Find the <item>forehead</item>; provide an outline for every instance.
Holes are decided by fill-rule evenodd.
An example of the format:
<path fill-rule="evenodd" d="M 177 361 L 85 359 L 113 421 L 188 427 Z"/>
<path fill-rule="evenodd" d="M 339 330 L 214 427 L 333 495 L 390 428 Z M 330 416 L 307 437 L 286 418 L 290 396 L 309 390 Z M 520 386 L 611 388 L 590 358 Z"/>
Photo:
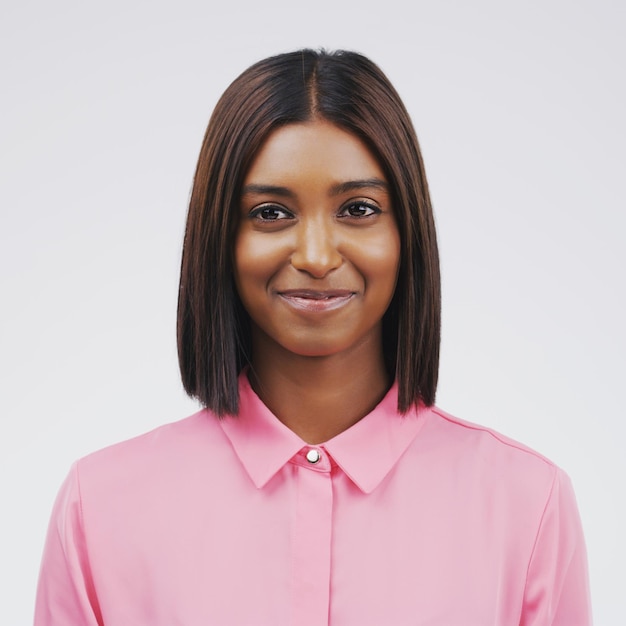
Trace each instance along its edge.
<path fill-rule="evenodd" d="M 275 182 L 284 182 L 291 179 L 296 180 L 306 175 L 323 179 L 332 179 L 336 182 L 369 178 L 385 179 L 382 167 L 372 152 L 358 136 L 322 119 L 308 122 L 289 124 L 273 131 L 267 138 L 254 158 L 245 178 L 245 184 Z"/>

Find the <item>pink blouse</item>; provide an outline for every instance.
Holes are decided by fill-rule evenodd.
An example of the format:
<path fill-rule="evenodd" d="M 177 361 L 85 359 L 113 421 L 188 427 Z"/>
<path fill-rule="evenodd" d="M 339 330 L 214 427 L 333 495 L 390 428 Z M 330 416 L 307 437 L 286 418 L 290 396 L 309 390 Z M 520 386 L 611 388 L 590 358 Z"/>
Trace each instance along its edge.
<path fill-rule="evenodd" d="M 323 626 L 586 626 L 591 624 L 585 548 L 574 496 L 568 477 L 543 456 L 490 430 L 455 418 L 436 408 L 422 408 L 400 417 L 396 412 L 397 390 L 394 386 L 375 409 L 355 425 L 323 445 L 309 446 L 271 414 L 241 375 L 240 382 L 240 415 L 219 420 L 207 410 L 91 455 L 75 463 L 59 494 L 52 515 L 41 569 L 35 615 L 35 626 Z"/>

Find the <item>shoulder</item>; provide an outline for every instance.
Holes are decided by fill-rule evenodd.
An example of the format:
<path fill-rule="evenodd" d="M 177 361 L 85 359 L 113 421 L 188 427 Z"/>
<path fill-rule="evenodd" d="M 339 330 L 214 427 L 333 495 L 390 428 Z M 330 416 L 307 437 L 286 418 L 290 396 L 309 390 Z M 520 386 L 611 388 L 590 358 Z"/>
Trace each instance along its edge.
<path fill-rule="evenodd" d="M 518 441 L 504 435 L 488 427 L 456 417 L 438 407 L 430 407 L 431 419 L 437 423 L 437 427 L 450 436 L 451 440 L 456 442 L 483 446 L 486 450 L 519 457 L 530 463 L 554 467 L 554 463 L 539 452 Z"/>
<path fill-rule="evenodd" d="M 170 480 L 219 462 L 219 456 L 228 453 L 229 446 L 219 425 L 218 418 L 209 411 L 202 410 L 192 415 L 171 423 L 166 424 L 146 433 L 101 449 L 78 460 L 75 464 L 75 470 L 81 485 L 89 485 L 90 491 L 102 492 L 123 486 L 126 491 L 130 490 L 133 486 L 142 487 L 150 483 L 166 484 Z"/>
<path fill-rule="evenodd" d="M 484 486 L 491 485 L 495 490 L 508 489 L 517 494 L 530 493 L 545 499 L 549 496 L 555 482 L 566 475 L 547 457 L 531 448 L 492 429 L 454 416 L 437 407 L 433 406 L 428 409 L 428 413 L 420 438 L 420 444 L 437 456 L 441 465 L 446 465 L 450 470 L 465 474 L 477 484 Z"/>

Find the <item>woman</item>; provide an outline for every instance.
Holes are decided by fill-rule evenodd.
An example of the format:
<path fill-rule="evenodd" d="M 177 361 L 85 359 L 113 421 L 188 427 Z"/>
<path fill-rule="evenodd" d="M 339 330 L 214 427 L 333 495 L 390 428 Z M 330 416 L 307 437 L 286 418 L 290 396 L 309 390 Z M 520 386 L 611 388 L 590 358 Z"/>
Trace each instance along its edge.
<path fill-rule="evenodd" d="M 573 493 L 564 473 L 538 454 L 487 429 L 457 419 L 434 407 L 439 352 L 440 292 L 437 244 L 427 184 L 415 133 L 397 93 L 376 65 L 356 53 L 319 53 L 307 50 L 266 59 L 249 68 L 225 91 L 209 123 L 195 177 L 184 244 L 178 314 L 179 359 L 185 389 L 207 407 L 195 415 L 89 456 L 75 464 L 55 504 L 42 565 L 35 621 L 37 625 L 309 625 L 582 625 L 590 623 L 585 550 Z"/>

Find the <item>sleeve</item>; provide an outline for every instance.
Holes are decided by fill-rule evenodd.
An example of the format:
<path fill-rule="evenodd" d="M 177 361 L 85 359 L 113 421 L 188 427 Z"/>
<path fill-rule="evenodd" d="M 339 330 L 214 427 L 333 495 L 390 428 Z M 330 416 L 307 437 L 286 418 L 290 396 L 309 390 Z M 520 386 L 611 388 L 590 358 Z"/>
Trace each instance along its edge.
<path fill-rule="evenodd" d="M 77 464 L 74 464 L 56 499 L 48 529 L 40 571 L 36 599 L 34 625 L 39 626 L 103 626 L 95 592 L 87 552 L 83 525 Z"/>
<path fill-rule="evenodd" d="M 590 626 L 592 622 L 586 551 L 581 523 L 573 490 L 568 476 L 557 468 L 549 498 L 544 511 L 527 573 L 523 611 L 520 626 Z"/>

